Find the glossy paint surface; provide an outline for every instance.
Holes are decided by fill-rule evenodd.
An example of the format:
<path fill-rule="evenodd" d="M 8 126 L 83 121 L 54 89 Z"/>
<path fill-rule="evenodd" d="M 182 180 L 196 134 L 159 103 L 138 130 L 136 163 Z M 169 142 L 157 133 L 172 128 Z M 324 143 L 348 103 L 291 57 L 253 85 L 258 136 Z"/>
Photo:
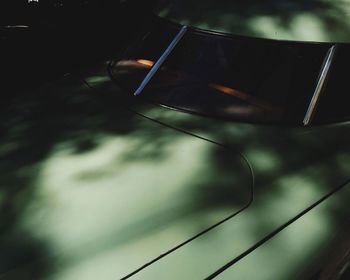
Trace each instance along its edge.
<path fill-rule="evenodd" d="M 193 116 L 181 120 L 182 113 L 164 109 L 156 111 L 152 111 L 146 115 L 179 128 L 195 131 L 197 135 L 205 135 L 208 139 L 226 143 L 240 149 L 252 165 L 255 175 L 254 200 L 251 206 L 233 220 L 227 222 L 221 227 L 194 241 L 188 246 L 180 249 L 170 256 L 147 268 L 135 275 L 135 279 L 162 279 L 166 275 L 172 279 L 189 275 L 191 279 L 204 279 L 233 259 L 239 256 L 273 231 L 343 183 L 349 178 L 349 149 L 345 139 L 349 139 L 349 131 L 348 124 L 343 125 L 309 129 L 305 128 L 295 129 L 279 127 L 260 126 L 214 121 Z M 339 219 L 337 213 L 330 212 L 326 216 L 314 221 L 319 227 L 324 226 L 325 238 L 343 227 L 342 223 L 325 222 Z M 322 250 L 324 239 L 315 237 L 315 242 L 305 249 L 303 253 L 307 255 L 313 250 Z M 293 268 L 287 266 L 279 272 L 286 279 L 293 279 L 294 269 L 299 269 L 296 264 Z M 337 203 L 344 206 L 344 216 L 347 212 L 346 206 L 349 192 L 345 190 L 345 194 L 337 199 Z M 278 253 L 279 247 L 272 247 L 271 254 L 275 253 L 274 248 Z M 303 259 L 307 268 L 309 264 L 308 259 Z M 167 271 L 174 271 L 174 274 L 167 275 Z M 302 255 L 295 255 L 296 260 Z M 314 234 L 319 234 L 315 229 Z M 310 264 L 314 261 L 310 258 Z M 339 139 L 338 135 L 344 136 Z M 310 233 L 311 240 L 313 235 Z"/>
<path fill-rule="evenodd" d="M 1 176 L 2 238 L 2 279 L 22 279 L 28 275 L 41 279 L 72 279 L 121 278 L 148 264 L 153 263 L 133 275 L 130 279 L 203 279 L 217 270 L 348 179 L 349 169 L 349 125 L 345 123 L 333 126 L 309 128 L 288 128 L 247 124 L 211 119 L 171 110 L 147 103 L 124 92 L 109 78 L 105 64 L 84 74 L 66 79 L 25 96 L 17 97 L 2 111 L 3 127 L 1 158 L 3 172 Z M 332 232 L 342 225 L 337 223 L 325 223 L 325 232 Z M 251 175 L 249 167 L 254 171 L 254 200 L 251 204 Z M 225 222 L 200 236 L 195 235 L 229 217 Z M 349 199 L 347 192 L 338 199 L 339 205 L 345 205 Z M 312 251 L 322 244 L 322 238 L 310 247 Z M 161 255 L 177 245 L 181 245 L 170 254 Z M 337 219 L 337 212 L 329 212 L 330 217 Z M 192 237 L 197 237 L 186 244 L 180 244 Z M 324 220 L 314 220 L 317 225 Z M 285 270 L 286 277 L 292 272 Z"/>
<path fill-rule="evenodd" d="M 350 191 L 350 186 L 349 184 L 322 204 L 317 206 L 297 221 L 286 228 L 273 238 L 257 249 L 245 258 L 230 267 L 218 275 L 217 279 L 301 279 L 339 279 L 343 280 L 348 279 L 350 273 L 346 271 L 349 263 L 349 249 L 350 243 L 349 236 L 350 222 L 348 212 L 348 207 L 338 202 L 343 200 L 342 196 L 348 196 Z M 333 227 L 335 223 L 339 224 L 338 228 Z"/>
<path fill-rule="evenodd" d="M 43 87 L 39 90 L 5 99 L 1 102 L 0 180 L 0 279 L 118 279 L 125 277 L 132 279 L 203 279 L 221 269 L 224 265 L 243 254 L 277 229 L 348 180 L 350 172 L 350 123 L 305 128 L 270 125 L 261 125 L 216 119 L 172 110 L 149 102 L 147 98 L 134 98 L 123 84 L 111 80 L 107 70 L 107 64 L 103 64 Z M 257 271 L 246 271 L 253 263 L 263 276 L 291 279 L 297 274 L 305 277 L 318 270 L 308 270 L 326 253 L 325 244 L 337 244 L 338 238 L 332 238 L 332 233 L 341 231 L 349 224 L 343 222 L 348 215 L 349 188 L 347 184 L 339 195 L 332 197 L 313 212 L 303 215 L 269 242 L 263 244 L 245 258 L 236 272 L 232 266 L 219 276 L 228 279 L 234 274 L 242 278 L 255 276 Z M 159 44 L 144 45 L 140 56 L 122 57 L 126 67 L 144 67 L 135 80 L 140 82 L 176 32 L 149 33 Z M 264 261 L 266 257 L 277 258 L 286 247 L 294 249 L 287 260 L 278 257 L 282 265 L 275 275 L 265 268 L 272 264 Z M 329 79 L 329 85 L 339 85 L 331 79 L 341 79 L 341 85 L 346 85 L 346 75 L 341 73 Z M 181 53 L 175 54 L 170 64 L 176 66 Z M 144 97 L 153 94 L 150 87 Z M 340 95 L 336 102 L 345 103 Z M 301 232 L 307 222 L 307 233 Z M 339 120 L 337 114 L 332 120 Z"/>
<path fill-rule="evenodd" d="M 245 155 L 252 166 L 255 175 L 254 200 L 250 207 L 226 223 L 155 263 L 136 274 L 130 279 L 176 279 L 180 278 L 204 279 L 229 261 L 243 253 L 249 248 L 289 220 L 294 218 L 308 207 L 329 193 L 349 179 L 349 151 L 347 143 L 349 136 L 349 123 L 328 126 L 309 128 L 299 128 L 253 125 L 236 123 L 211 119 L 174 111 L 164 108 L 156 108 L 152 104 L 140 110 L 135 106 L 135 110 L 152 119 L 175 128 L 187 131 L 212 141 L 218 142 L 239 150 Z M 321 226 L 324 218 L 324 235 L 305 248 L 305 257 L 314 250 L 322 250 L 324 241 L 334 231 L 342 230 L 343 223 L 325 223 L 331 219 L 336 220 L 347 213 L 346 204 L 349 192 L 345 190 L 343 196 L 338 196 L 337 203 L 345 207 L 343 214 L 331 211 L 319 220 L 315 220 L 316 228 L 309 236 L 318 235 L 317 226 Z M 296 264 L 293 268 L 281 269 L 280 273 L 287 279 L 293 275 L 293 269 L 299 269 Z M 309 261 L 304 258 L 305 266 L 302 270 L 314 261 L 311 257 Z M 302 256 L 295 254 L 296 259 Z M 297 271 L 301 275 L 304 271 Z M 272 247 L 271 253 L 275 254 Z M 344 136 L 339 139 L 338 135 Z"/>
<path fill-rule="evenodd" d="M 76 78 L 67 80 L 44 87 L 40 91 L 16 98 L 2 113 L 4 134 L 1 153 L 2 170 L 1 181 L 2 230 L 1 273 L 2 279 L 21 279 L 27 275 L 33 275 L 38 279 L 73 279 L 120 278 L 151 260 L 185 242 L 219 222 L 233 216 L 249 204 L 252 198 L 252 180 L 249 167 L 238 152 L 163 126 L 118 106 L 115 99 L 97 94 Z M 94 77 L 86 80 L 90 83 L 102 83 L 108 79 Z M 220 206 L 221 198 L 226 198 L 228 204 Z"/>

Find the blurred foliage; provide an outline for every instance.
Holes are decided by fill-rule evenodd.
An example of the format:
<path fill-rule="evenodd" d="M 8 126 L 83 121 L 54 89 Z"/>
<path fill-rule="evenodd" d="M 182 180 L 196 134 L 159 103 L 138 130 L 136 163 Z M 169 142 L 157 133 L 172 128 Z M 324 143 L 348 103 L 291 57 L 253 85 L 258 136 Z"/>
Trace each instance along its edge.
<path fill-rule="evenodd" d="M 180 22 L 206 29 L 209 29 L 243 35 L 276 39 L 318 41 L 337 41 L 348 42 L 350 39 L 350 28 L 349 24 L 350 6 L 349 0 L 311 0 L 307 1 L 275 0 L 271 0 L 259 1 L 255 0 L 241 1 L 236 1 L 224 0 L 219 2 L 211 0 L 202 0 L 198 6 L 198 1 L 192 0 L 181 0 L 177 1 L 161 0 L 159 5 L 158 10 L 161 15 Z"/>

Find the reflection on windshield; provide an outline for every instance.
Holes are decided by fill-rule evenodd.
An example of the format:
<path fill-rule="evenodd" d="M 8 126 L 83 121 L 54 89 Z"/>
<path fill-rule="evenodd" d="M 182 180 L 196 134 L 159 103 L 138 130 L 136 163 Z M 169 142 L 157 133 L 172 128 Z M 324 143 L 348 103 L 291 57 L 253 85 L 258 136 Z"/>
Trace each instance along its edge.
<path fill-rule="evenodd" d="M 141 59 L 139 59 L 138 61 L 137 59 L 137 63 L 145 66 L 152 67 L 154 64 L 154 62 L 149 60 Z"/>
<path fill-rule="evenodd" d="M 263 109 L 276 112 L 281 109 L 277 107 L 258 99 L 253 96 L 230 87 L 225 86 L 220 84 L 211 83 L 206 85 L 211 89 L 215 89 L 218 93 L 230 95 L 234 97 L 252 104 Z M 133 75 L 135 71 L 142 69 L 150 69 L 154 65 L 154 61 L 149 60 L 145 59 L 138 59 L 134 60 L 125 60 L 119 61 L 116 65 L 114 72 L 118 75 L 126 74 L 127 75 Z M 165 77 L 167 78 L 152 84 L 152 89 L 166 87 L 176 86 L 175 81 L 171 82 L 171 77 L 180 76 L 180 73 L 164 68 L 159 71 L 169 74 Z M 192 80 L 195 81 L 195 78 L 192 77 Z M 185 78 L 190 78 L 189 76 Z"/>
<path fill-rule="evenodd" d="M 315 88 L 316 82 L 323 62 L 329 46 L 262 40 L 256 40 L 239 37 L 228 37 L 223 35 L 210 33 L 190 28 L 186 34 L 142 92 L 143 96 L 155 102 L 172 108 L 214 117 L 226 118 L 251 122 L 269 122 L 301 124 Z M 150 27 L 145 34 L 131 44 L 127 51 L 110 66 L 110 72 L 116 82 L 127 92 L 131 95 L 136 91 L 153 66 L 173 39 L 181 27 L 161 20 Z"/>

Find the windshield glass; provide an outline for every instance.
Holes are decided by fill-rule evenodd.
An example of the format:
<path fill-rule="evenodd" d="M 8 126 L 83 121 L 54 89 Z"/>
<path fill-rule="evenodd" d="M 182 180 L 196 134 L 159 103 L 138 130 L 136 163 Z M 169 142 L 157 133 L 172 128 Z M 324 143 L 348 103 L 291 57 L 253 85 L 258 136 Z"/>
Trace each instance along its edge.
<path fill-rule="evenodd" d="M 301 124 L 315 89 L 317 80 L 325 57 L 330 45 L 305 44 L 264 40 L 257 40 L 239 37 L 229 37 L 193 29 L 189 29 L 185 35 L 140 95 L 153 101 L 176 109 L 210 116 L 255 122 L 269 122 Z M 116 59 L 111 69 L 111 73 L 115 81 L 131 95 L 135 92 L 147 74 L 182 27 L 162 20 L 154 23 L 140 38 L 130 45 L 128 49 L 120 58 Z"/>
<path fill-rule="evenodd" d="M 239 0 L 204 0 L 200 1 L 196 0 L 160 0 L 157 11 L 160 16 L 170 19 L 179 23 L 210 30 L 226 32 L 233 34 L 264 38 L 288 40 L 328 42 L 350 42 L 350 0 L 310 0 L 306 1 L 302 0 L 247 0 L 243 1 Z"/>

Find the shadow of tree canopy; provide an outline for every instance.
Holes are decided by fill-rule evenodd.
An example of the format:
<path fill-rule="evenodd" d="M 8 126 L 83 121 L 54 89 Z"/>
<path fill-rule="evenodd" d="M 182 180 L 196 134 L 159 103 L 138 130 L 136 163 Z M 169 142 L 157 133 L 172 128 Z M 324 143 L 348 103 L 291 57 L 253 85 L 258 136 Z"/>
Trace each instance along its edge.
<path fill-rule="evenodd" d="M 47 221 L 46 228 L 55 227 L 55 219 L 50 209 L 55 208 L 57 192 L 61 193 L 66 188 L 73 192 L 85 185 L 87 193 L 93 184 L 103 187 L 109 179 L 124 175 L 126 166 L 136 166 L 140 163 L 153 172 L 149 166 L 166 165 L 168 158 L 177 154 L 172 145 L 186 148 L 185 142 L 191 145 L 193 136 L 182 139 L 181 133 L 155 124 L 127 109 L 130 105 L 146 106 L 138 101 L 97 93 L 89 89 L 80 76 L 76 75 L 42 87 L 38 90 L 8 98 L 2 104 L 1 122 L 0 183 L 0 258 L 7 261 L 1 262 L 0 273 L 6 279 L 47 279 L 59 271 L 62 264 L 57 259 L 64 249 L 57 248 L 39 233 L 45 228 L 39 229 L 34 225 Z M 144 224 L 141 219 L 125 229 L 111 229 L 96 245 L 92 244 L 87 248 L 80 247 L 73 251 L 76 257 L 83 260 L 98 250 L 106 250 L 112 245 L 123 244 L 167 227 L 175 221 L 181 221 L 189 215 L 194 217 L 210 210 L 212 204 L 200 199 L 200 190 L 225 187 L 229 183 L 231 187 L 227 187 L 227 196 L 239 191 L 239 186 L 249 184 L 250 176 L 240 158 L 230 152 L 220 156 L 222 160 L 228 160 L 238 173 L 228 175 L 225 171 L 213 168 L 206 175 L 191 181 L 190 192 L 185 189 L 178 193 L 180 197 L 198 197 L 198 204 L 189 199 L 176 202 L 160 215 L 156 213 L 145 217 L 149 222 Z M 251 189 L 247 187 L 240 196 L 236 195 L 227 200 L 231 208 L 241 207 L 249 202 Z M 214 222 L 209 218 L 205 218 L 190 230 L 195 233 L 204 229 Z M 104 76 L 91 79 L 99 83 L 106 83 Z M 214 157 L 219 146 L 213 148 L 208 157 Z M 97 162 L 97 166 L 85 167 L 85 162 Z M 119 145 L 124 148 L 118 153 L 112 151 Z M 184 210 L 178 209 L 177 203 L 185 203 Z M 115 90 L 110 81 L 105 89 Z M 113 154 L 109 164 L 102 163 Z M 92 160 L 94 153 L 100 158 L 101 166 L 98 159 Z M 111 147 L 111 152 L 104 152 L 105 147 Z M 144 180 L 151 180 L 146 173 Z M 42 207 L 47 213 L 38 212 Z M 49 191 L 44 189 L 47 185 L 51 186 Z M 165 169 L 168 175 L 174 173 Z M 206 143 L 202 140 L 199 148 Z M 220 175 L 222 180 L 214 179 Z M 179 210 L 173 212 L 172 207 Z M 75 221 L 79 228 L 79 220 Z M 59 177 L 64 179 L 61 184 Z M 35 236 L 32 231 L 40 234 Z M 192 171 L 187 169 L 190 176 Z M 68 171 L 73 170 L 72 176 Z M 67 164 L 73 166 L 65 168 Z M 116 189 L 123 187 L 116 185 Z M 74 209 L 79 212 L 85 210 Z M 63 157 L 64 162 L 59 164 Z"/>
<path fill-rule="evenodd" d="M 123 173 L 123 166 L 133 163 L 144 162 L 155 166 L 169 157 L 169 148 L 182 133 L 142 118 L 136 112 L 173 126 L 214 140 L 226 146 L 228 150 L 213 145 L 208 158 L 212 171 L 202 175 L 203 179 L 213 177 L 208 181 L 193 180 L 192 192 L 182 195 L 192 197 L 188 205 L 191 215 L 208 213 L 212 210 L 225 211 L 247 202 L 240 193 L 249 191 L 250 178 L 247 166 L 236 153 L 242 152 L 251 163 L 256 177 L 254 189 L 255 197 L 267 197 L 273 201 L 287 195 L 286 191 L 292 184 L 295 189 L 306 181 L 306 189 L 322 192 L 328 192 L 349 175 L 349 125 L 313 129 L 273 127 L 229 122 L 200 117 L 156 107 L 120 93 L 106 75 L 103 64 L 100 73 L 87 79 L 97 90 L 90 90 L 79 75 L 66 78 L 51 85 L 44 86 L 40 90 L 17 96 L 2 103 L 0 166 L 1 171 L 0 198 L 0 247 L 1 268 L 0 273 L 5 273 L 5 279 L 25 279 L 29 275 L 39 279 L 50 279 L 52 273 L 57 273 L 64 264 L 57 255 L 61 253 L 43 238 L 34 235 L 27 228 L 31 211 L 42 204 L 55 205 L 55 192 L 44 198 L 41 193 L 41 181 L 54 160 L 66 157 L 73 160 L 60 163 L 61 169 L 53 169 L 50 174 L 58 184 L 57 188 L 66 188 L 67 192 L 77 187 L 60 185 L 68 182 L 59 183 L 66 170 L 78 168 L 73 178 L 88 190 L 90 183 L 106 182 Z M 136 225 L 125 232 L 113 232 L 98 244 L 89 249 L 78 249 L 76 255 L 83 260 L 99 249 L 136 240 L 185 218 L 189 212 L 169 210 L 161 215 L 148 217 L 149 224 Z M 80 172 L 78 167 L 92 160 L 87 155 L 97 152 L 110 137 L 126 137 L 131 140 L 121 153 L 103 168 L 89 167 Z M 257 235 L 270 227 L 270 222 L 264 221 L 257 212 L 252 232 Z M 193 225 L 193 235 L 214 222 L 209 216 L 203 224 Z M 342 218 L 336 212 L 327 214 L 334 220 Z M 103 160 L 111 154 L 104 152 L 104 157 L 92 161 Z M 256 204 L 266 208 L 263 201 L 257 200 Z M 339 203 L 346 203 L 349 197 L 343 197 Z M 235 174 L 245 174 L 245 178 L 235 177 Z M 119 145 L 112 142 L 112 147 Z"/>
<path fill-rule="evenodd" d="M 34 199 L 37 188 L 37 177 L 42 167 L 56 143 L 65 142 L 74 142 L 74 154 L 81 154 L 95 148 L 97 139 L 102 126 L 104 130 L 109 130 L 121 135 L 128 133 L 133 128 L 132 121 L 125 123 L 115 111 L 111 110 L 109 118 L 105 119 L 104 116 L 96 113 L 104 111 L 100 102 L 94 102 L 98 100 L 86 93 L 87 88 L 81 83 L 71 85 L 67 80 L 63 81 L 68 91 L 61 91 L 56 95 L 60 83 L 44 86 L 38 91 L 24 93 L 4 100 L 1 104 L 2 113 L 0 118 L 1 142 L 0 156 L 1 160 L 0 167 L 1 171 L 0 196 L 0 274 L 9 273 L 9 279 L 43 279 L 48 271 L 55 265 L 46 259 L 51 254 L 45 243 L 32 236 L 21 226 L 21 219 L 30 202 Z M 126 119 L 131 114 L 125 111 Z M 33 260 L 37 260 L 29 266 Z M 114 118 L 114 114 L 119 116 Z"/>
<path fill-rule="evenodd" d="M 258 125 L 239 123 L 212 119 L 160 108 L 155 110 L 154 105 L 130 104 L 137 111 L 154 120 L 182 131 L 187 131 L 216 142 L 221 143 L 234 151 L 242 152 L 251 164 L 255 174 L 254 194 L 257 199 L 253 203 L 253 207 L 260 204 L 262 210 L 268 206 L 266 200 L 272 204 L 279 203 L 283 197 L 298 196 L 300 201 L 313 197 L 311 201 L 323 194 L 330 192 L 333 188 L 342 184 L 349 179 L 350 164 L 349 157 L 350 151 L 347 144 L 350 136 L 348 123 L 308 128 Z M 197 194 L 200 210 L 204 210 L 205 205 L 221 208 L 236 202 L 229 198 L 236 196 L 238 191 L 226 183 L 218 186 L 211 185 L 205 186 L 211 191 L 204 191 Z M 220 170 L 223 178 L 234 171 L 226 159 L 230 156 L 218 148 L 211 159 Z M 336 225 L 331 229 L 336 232 L 344 222 L 348 211 L 336 209 L 337 205 L 333 210 L 326 214 L 325 218 L 334 221 Z M 270 228 L 271 221 L 266 221 L 258 210 L 255 214 L 254 229 L 256 235 Z M 109 103 L 118 102 L 120 96 L 114 95 L 108 86 L 100 85 L 98 91 L 106 93 L 106 97 Z M 339 205 L 346 205 L 349 193 L 338 199 Z M 283 207 L 289 208 L 293 206 L 287 205 L 281 205 L 281 216 Z M 337 242 L 337 238 L 332 241 Z"/>
<path fill-rule="evenodd" d="M 145 119 L 136 112 L 169 125 L 213 140 L 225 146 L 226 150 L 214 144 L 206 160 L 211 163 L 212 171 L 201 175 L 209 181 L 194 181 L 191 192 L 183 194 L 183 201 L 187 195 L 194 199 L 186 204 L 193 216 L 213 210 L 225 211 L 248 202 L 240 193 L 249 192 L 250 174 L 247 166 L 238 154 L 242 153 L 252 165 L 256 179 L 254 188 L 255 196 L 265 198 L 271 202 L 278 202 L 280 197 L 291 195 L 287 190 L 296 188 L 314 191 L 316 195 L 327 192 L 349 177 L 349 142 L 350 132 L 348 124 L 310 129 L 277 127 L 230 122 L 201 117 L 157 107 L 121 93 L 106 75 L 106 65 L 102 64 L 99 71 L 94 69 L 90 74 L 74 75 L 35 91 L 9 98 L 1 102 L 0 127 L 1 134 L 0 145 L 0 249 L 0 273 L 6 279 L 48 279 L 66 264 L 56 255 L 62 253 L 42 236 L 35 236 L 28 228 L 28 217 L 40 205 L 55 205 L 58 194 L 54 191 L 45 197 L 41 192 L 42 181 L 48 173 L 64 192 L 79 188 L 64 184 L 68 181 L 61 181 L 67 171 L 77 168 L 79 172 L 72 173 L 74 181 L 86 187 L 88 193 L 90 183 L 106 182 L 123 173 L 125 164 L 143 162 L 156 167 L 170 155 L 169 149 L 183 133 Z M 189 213 L 184 211 L 174 212 L 170 207 L 165 214 L 149 216 L 141 226 L 135 224 L 123 233 L 112 231 L 99 243 L 87 248 L 78 248 L 77 258 L 84 259 L 115 244 L 122 245 L 167 227 L 171 223 L 181 222 Z M 272 15 L 278 17 L 283 9 L 291 13 L 279 20 L 288 28 L 291 18 L 302 10 L 315 11 L 311 3 L 317 4 L 317 11 L 321 16 L 323 11 L 331 9 L 327 1 L 313 1 L 307 2 L 267 1 L 260 3 L 249 1 L 232 6 L 238 19 L 251 18 L 257 15 Z M 102 149 L 113 137 L 131 139 L 116 155 Z M 258 236 L 260 232 L 270 229 L 271 222 L 262 219 L 258 211 L 251 229 L 253 235 Z M 214 221 L 209 216 L 202 224 L 194 224 L 191 234 L 199 232 Z M 203 8 L 214 13 L 220 12 L 217 6 L 208 1 L 202 1 Z M 179 2 L 183 11 L 198 11 L 188 6 L 195 1 Z M 327 215 L 337 223 L 341 224 L 342 217 L 335 211 Z M 98 169 L 93 163 L 107 159 L 112 158 Z M 192 16 L 199 24 L 205 15 L 199 13 Z M 268 208 L 264 200 L 256 200 L 254 204 L 261 205 L 261 209 Z M 104 156 L 91 159 L 90 155 L 102 151 Z M 85 76 L 90 85 L 95 86 L 96 90 L 90 90 L 84 82 Z M 57 161 L 62 169 L 50 169 Z M 338 203 L 346 204 L 349 197 L 345 196 Z M 332 17 L 327 14 L 324 18 L 332 22 Z M 216 17 L 207 20 L 215 25 Z M 75 221 L 78 227 L 81 222 L 78 216 Z M 87 168 L 78 169 L 89 161 Z M 336 8 L 333 13 L 344 13 Z M 113 147 L 118 146 L 112 141 L 109 145 Z M 247 25 L 237 26 L 243 30 Z M 74 248 L 74 240 L 69 244 Z M 224 1 L 228 6 L 231 1 Z M 246 9 L 255 5 L 254 9 Z M 87 205 L 93 204 L 91 200 Z"/>
<path fill-rule="evenodd" d="M 332 1 L 326 0 L 294 1 L 286 0 L 273 0 L 259 1 L 255 0 L 241 1 L 231 1 L 227 0 L 221 1 L 219 5 L 216 1 L 206 0 L 200 2 L 192 0 L 183 0 L 177 1 L 161 0 L 158 6 L 158 10 L 161 15 L 183 23 L 202 28 L 242 35 L 275 39 L 297 40 L 308 41 L 337 41 L 348 42 L 350 38 L 349 31 L 349 0 L 343 0 Z"/>

